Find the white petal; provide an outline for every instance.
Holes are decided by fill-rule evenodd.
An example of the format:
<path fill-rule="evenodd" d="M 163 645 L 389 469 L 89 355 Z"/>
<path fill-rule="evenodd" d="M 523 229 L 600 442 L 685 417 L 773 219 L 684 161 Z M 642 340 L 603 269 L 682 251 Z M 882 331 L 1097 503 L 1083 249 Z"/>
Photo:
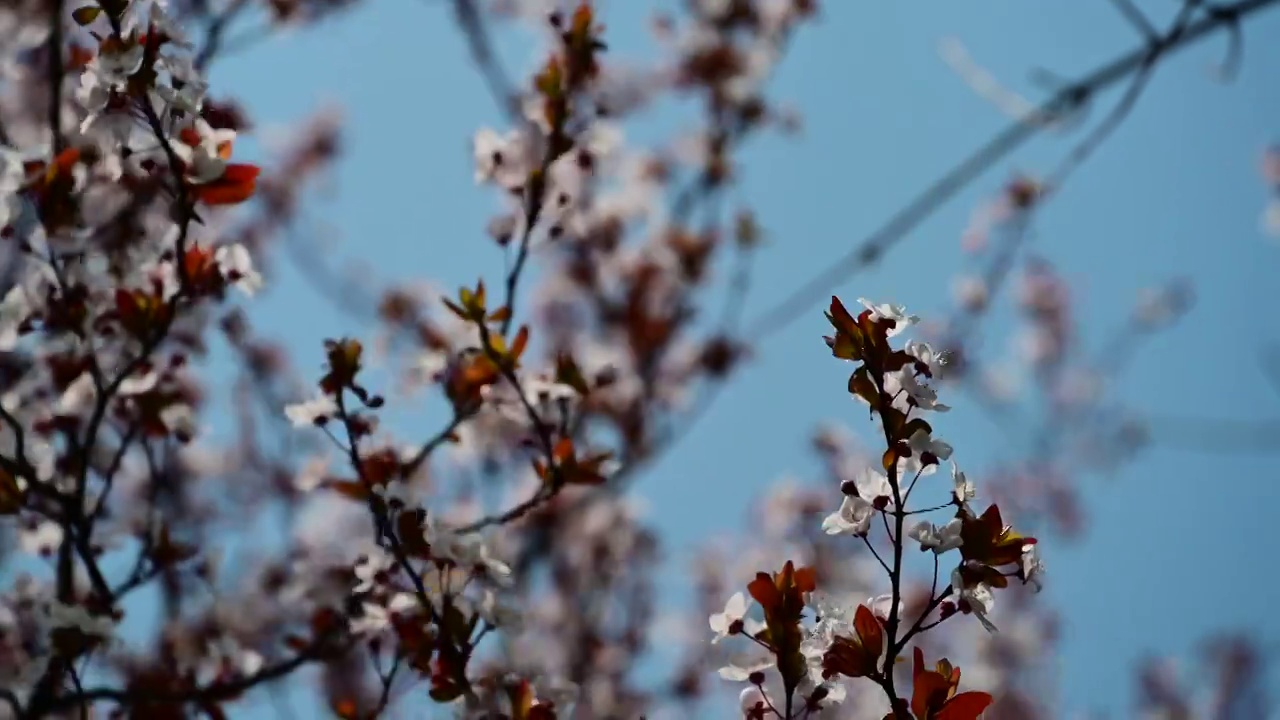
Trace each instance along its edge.
<path fill-rule="evenodd" d="M 732 619 L 741 619 L 746 614 L 747 606 L 744 593 L 737 591 L 728 601 L 725 607 L 725 615 Z"/>

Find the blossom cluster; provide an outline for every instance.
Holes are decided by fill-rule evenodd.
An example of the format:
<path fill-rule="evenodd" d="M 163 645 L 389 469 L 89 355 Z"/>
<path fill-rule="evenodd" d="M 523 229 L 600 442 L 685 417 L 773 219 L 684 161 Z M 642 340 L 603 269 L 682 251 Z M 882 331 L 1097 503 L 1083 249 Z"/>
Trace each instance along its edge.
<path fill-rule="evenodd" d="M 7 361 L 0 412 L 4 430 L 0 455 L 0 513 L 21 518 L 20 546 L 56 567 L 52 585 L 25 576 L 5 603 L 3 684 L 21 693 L 31 716 L 58 711 L 69 702 L 63 688 L 76 663 L 114 644 L 126 594 L 159 574 L 189 572 L 195 548 L 164 517 L 130 510 L 139 447 L 182 446 L 194 439 L 201 402 L 188 359 L 202 350 L 196 339 L 233 288 L 250 297 L 263 283 L 246 246 L 217 239 L 205 218 L 253 197 L 260 168 L 233 160 L 236 120 L 205 99 L 207 88 L 193 64 L 192 46 L 162 1 L 72 7 L 69 19 L 58 10 L 43 30 L 17 35 L 26 52 L 44 43 L 49 115 L 38 123 L 10 126 L 0 140 L 0 232 L 7 269 L 0 307 L 0 349 Z M 126 544 L 138 547 L 134 569 L 115 581 L 103 570 L 101 555 Z M 188 654 L 174 671 L 196 675 L 204 659 Z M 250 675 L 262 659 L 254 653 L 237 651 Z M 228 647 L 231 638 L 210 637 L 211 647 Z"/>
<path fill-rule="evenodd" d="M 884 689 L 890 708 L 887 718 L 977 717 L 992 703 L 992 695 L 978 691 L 957 693 L 960 672 L 944 659 L 932 670 L 926 669 L 921 647 L 914 647 L 911 702 L 899 696 L 894 677 L 898 659 L 915 637 L 957 615 L 972 615 L 992 633 L 996 628 L 988 616 L 994 605 L 994 590 L 1008 587 L 1010 576 L 1039 587 L 1043 570 L 1035 538 L 1023 536 L 1004 523 L 997 504 L 978 514 L 970 506 L 977 488 L 952 460 L 950 500 L 938 506 L 912 508 L 909 502 L 919 483 L 952 458 L 953 447 L 936 436 L 924 413 L 948 411 L 930 382 L 948 366 L 948 356 L 919 341 L 910 341 L 899 351 L 889 342 L 919 320 L 899 306 L 861 302 L 864 308 L 856 317 L 835 297 L 826 315 L 836 332 L 825 340 L 835 357 L 858 364 L 848 381 L 848 391 L 878 416 L 886 445 L 878 466 L 864 467 L 841 482 L 841 506 L 821 521 L 824 534 L 860 539 L 884 572 L 887 591 L 851 608 L 818 593 L 821 579 L 813 567 L 797 567 L 789 560 L 778 574 L 759 573 L 746 590 L 763 610 L 763 622 L 746 617 L 749 609 L 743 593 L 734 593 L 723 610 L 709 619 L 717 640 L 734 635 L 744 636 L 764 650 L 764 658 L 750 665 L 728 665 L 719 672 L 722 678 L 752 683 L 740 699 L 746 716 L 788 718 L 840 703 L 847 695 L 842 679 L 865 678 Z M 933 557 L 933 581 L 923 608 L 906 608 L 904 574 L 907 540 Z M 937 585 L 943 555 L 959 555 L 945 588 Z M 953 518 L 941 525 L 917 517 L 954 507 Z M 872 541 L 872 531 L 882 526 L 888 546 L 888 561 Z M 780 675 L 781 688 L 771 694 L 765 687 L 767 669 Z M 805 609 L 812 609 L 814 623 L 806 627 Z"/>

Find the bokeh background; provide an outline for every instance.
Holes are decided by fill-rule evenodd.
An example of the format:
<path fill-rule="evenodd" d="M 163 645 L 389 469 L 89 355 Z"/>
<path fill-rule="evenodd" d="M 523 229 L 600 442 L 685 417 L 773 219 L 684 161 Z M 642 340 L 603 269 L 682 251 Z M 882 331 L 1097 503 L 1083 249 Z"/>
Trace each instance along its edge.
<path fill-rule="evenodd" d="M 1065 710 L 1129 717 L 1136 661 L 1154 655 L 1192 659 L 1198 642 L 1216 630 L 1243 629 L 1268 648 L 1280 642 L 1274 525 L 1280 494 L 1274 463 L 1280 446 L 1280 389 L 1262 361 L 1269 344 L 1280 342 L 1275 295 L 1280 245 L 1259 227 L 1268 192 L 1258 173 L 1261 152 L 1280 132 L 1280 12 L 1269 12 L 1246 24 L 1243 66 L 1232 83 L 1222 83 L 1213 72 L 1227 52 L 1224 34 L 1163 61 L 1137 106 L 1103 148 L 1036 217 L 1029 250 L 1050 260 L 1069 283 L 1082 346 L 1096 351 L 1123 325 L 1142 289 L 1184 276 L 1195 280 L 1197 304 L 1179 325 L 1150 339 L 1107 391 L 1151 421 L 1152 445 L 1119 469 L 1080 476 L 1085 526 L 1078 540 L 1048 539 L 1041 548 L 1050 573 L 1046 594 L 1065 620 L 1058 663 Z M 919 190 L 1010 121 L 940 59 L 939 42 L 954 37 L 1001 82 L 1033 99 L 1044 96 L 1033 70 L 1073 78 L 1141 42 L 1109 2 L 832 2 L 823 3 L 820 22 L 804 29 L 773 82 L 773 95 L 802 111 L 805 126 L 797 138 L 762 137 L 744 152 L 737 204 L 753 206 L 768 236 L 757 265 L 745 315 L 762 311 L 843 253 Z M 471 182 L 470 136 L 482 125 L 502 127 L 501 115 L 475 72 L 446 2 L 382 0 L 360 5 L 316 28 L 230 53 L 212 67 L 213 88 L 234 88 L 259 125 L 241 153 L 269 153 L 271 138 L 319 107 L 332 106 L 344 116 L 343 158 L 294 231 L 305 242 L 332 243 L 331 266 L 370 266 L 386 282 L 429 276 L 446 289 L 503 272 L 503 255 L 484 232 L 495 198 Z M 844 393 L 845 369 L 826 354 L 819 306 L 761 345 L 749 366 L 684 439 L 634 486 L 665 542 L 664 603 L 688 597 L 690 553 L 708 540 L 741 532 L 750 504 L 768 485 L 815 469 L 808 441 L 817 423 L 835 419 L 865 433 L 865 413 Z M 859 296 L 903 304 L 926 319 L 949 310 L 956 273 L 969 265 L 960 240 L 973 215 L 1016 171 L 1045 172 L 1079 140 L 1080 130 L 1043 136 L 968 188 L 892 250 L 877 267 L 834 288 L 850 302 Z M 257 328 L 286 342 L 299 365 L 322 363 L 320 339 L 366 330 L 326 300 L 326 291 L 282 257 L 254 310 Z M 958 394 L 946 399 L 955 409 L 934 424 L 981 488 L 985 464 L 1016 455 L 1034 460 L 1035 440 Z M 600 1 L 614 60 L 651 58 L 650 16 L 660 2 Z M 660 106 L 626 129 L 629 141 L 641 143 L 681 128 L 679 109 Z M 495 35 L 508 71 L 521 78 L 536 58 L 529 36 L 501 30 Z M 991 351 L 1003 352 L 1014 311 L 1006 301 L 986 320 Z M 1164 24 L 1180 3 L 1151 1 L 1138 4 Z M 1104 94 L 1088 119 L 1096 123 L 1119 93 Z M 289 693 L 295 717 L 310 717 L 304 700 Z M 250 716 L 273 717 L 280 706 L 266 702 Z"/>

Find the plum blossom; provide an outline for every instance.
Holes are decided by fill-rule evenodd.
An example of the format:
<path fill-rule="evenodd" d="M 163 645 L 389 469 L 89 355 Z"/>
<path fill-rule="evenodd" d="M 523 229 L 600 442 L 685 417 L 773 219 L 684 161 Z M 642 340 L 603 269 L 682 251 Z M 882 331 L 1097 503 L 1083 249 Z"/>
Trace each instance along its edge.
<path fill-rule="evenodd" d="M 904 346 L 904 350 L 918 361 L 927 367 L 930 375 L 936 380 L 942 375 L 948 363 L 948 353 L 937 351 L 927 343 L 922 341 L 910 340 Z"/>
<path fill-rule="evenodd" d="M 512 571 L 509 565 L 493 556 L 489 546 L 479 534 L 466 534 L 458 537 L 452 545 L 454 554 L 454 559 L 461 564 L 469 565 L 484 573 L 487 578 L 503 585 L 509 584 Z"/>
<path fill-rule="evenodd" d="M 205 183 L 222 177 L 226 170 L 230 153 L 229 148 L 236 138 L 237 132 L 231 129 L 215 129 L 206 121 L 197 116 L 191 123 L 189 130 L 194 134 L 194 143 L 179 142 L 171 144 L 172 149 L 187 167 L 187 175 L 194 183 Z"/>
<path fill-rule="evenodd" d="M 873 319 L 880 320 L 889 320 L 894 322 L 894 327 L 887 332 L 887 337 L 891 338 L 901 333 L 911 326 L 919 322 L 919 316 L 908 314 L 904 306 L 888 304 L 875 304 L 864 298 L 859 298 L 858 302 L 871 312 Z"/>
<path fill-rule="evenodd" d="M 737 592 L 729 598 L 723 611 L 710 616 L 709 623 L 711 630 L 717 634 L 712 640 L 713 644 L 733 634 L 743 633 L 752 637 L 765 628 L 764 624 L 745 617 L 749 606 L 743 592 Z"/>
<path fill-rule="evenodd" d="M 138 42 L 117 42 L 105 44 L 100 51 L 90 62 L 85 72 L 97 78 L 103 83 L 118 89 L 125 86 L 129 78 L 141 68 L 145 57 L 145 46 Z"/>
<path fill-rule="evenodd" d="M 118 393 L 125 397 L 144 394 L 155 388 L 160 380 L 160 374 L 153 370 L 131 375 L 120 381 L 118 385 Z"/>
<path fill-rule="evenodd" d="M 64 534 L 63 528 L 59 523 L 51 521 L 43 521 L 30 528 L 24 528 L 19 534 L 19 546 L 26 553 L 45 556 L 51 555 L 62 542 Z"/>
<path fill-rule="evenodd" d="M 577 398 L 577 392 L 573 387 L 563 383 L 548 380 L 544 378 L 532 378 L 523 383 L 526 399 L 538 410 L 541 415 L 564 402 Z"/>
<path fill-rule="evenodd" d="M 882 503 L 892 504 L 893 490 L 885 474 L 873 466 L 864 466 L 858 473 L 853 484 L 858 496 L 865 498 L 878 505 Z"/>
<path fill-rule="evenodd" d="M 967 503 L 976 496 L 976 489 L 974 484 L 967 479 L 966 474 L 959 469 L 953 461 L 951 470 L 953 481 L 953 497 L 956 503 L 967 513 L 972 514 Z"/>
<path fill-rule="evenodd" d="M 967 587 L 958 568 L 952 572 L 950 581 L 953 588 L 957 589 L 961 604 L 961 609 L 965 610 L 974 615 L 988 632 L 995 633 L 998 628 L 987 618 L 994 606 L 995 598 L 991 588 L 985 583 L 980 582 Z"/>
<path fill-rule="evenodd" d="M 367 637 L 380 634 L 389 628 L 394 617 L 406 614 L 418 608 L 420 602 L 412 593 L 402 592 L 393 594 L 385 607 L 377 603 L 366 601 L 360 604 L 361 611 L 359 616 L 351 621 L 351 630 L 354 635 Z"/>
<path fill-rule="evenodd" d="M 197 680 L 202 683 L 211 683 L 229 668 L 242 676 L 251 676 L 263 667 L 265 660 L 260 653 L 244 647 L 234 637 L 223 635 L 210 643 L 207 655 L 200 664 L 196 672 Z"/>
<path fill-rule="evenodd" d="M 520 608 L 491 589 L 486 588 L 482 591 L 481 598 L 476 609 L 479 616 L 490 625 L 495 627 L 513 629 L 518 628 L 522 619 L 522 614 Z"/>
<path fill-rule="evenodd" d="M 25 181 L 25 174 L 21 158 L 17 153 L 0 144 L 0 229 L 11 225 L 20 214 L 22 209 L 22 202 L 18 193 Z"/>
<path fill-rule="evenodd" d="M 424 539 L 430 547 L 434 558 L 451 561 L 462 567 L 471 567 L 483 573 L 491 580 L 500 584 L 507 584 L 511 575 L 511 568 L 505 563 L 493 556 L 489 547 L 482 536 L 476 533 L 458 533 L 445 526 L 433 516 L 428 518 L 423 531 Z"/>
<path fill-rule="evenodd" d="M 917 429 L 908 440 L 907 444 L 914 454 L 921 454 L 928 453 L 944 461 L 950 458 L 953 451 L 952 446 L 931 436 L 929 432 L 923 429 Z"/>
<path fill-rule="evenodd" d="M 360 614 L 350 621 L 350 630 L 356 637 L 366 637 L 376 635 L 384 631 L 390 627 L 390 615 L 386 609 L 375 603 L 364 602 L 360 604 Z"/>
<path fill-rule="evenodd" d="M 846 493 L 838 510 L 825 518 L 822 524 L 823 531 L 831 535 L 841 534 L 864 535 L 868 530 L 877 507 L 886 507 L 892 503 L 893 492 L 886 476 L 871 467 L 864 467 L 853 482 L 845 482 L 841 489 Z"/>
<path fill-rule="evenodd" d="M 528 181 L 530 174 L 537 169 L 541 161 L 541 147 L 536 134 L 527 129 L 516 129 L 502 135 L 487 127 L 478 131 L 472 141 L 472 147 L 475 165 L 475 180 L 477 184 L 492 183 L 506 190 L 522 188 Z"/>
<path fill-rule="evenodd" d="M 248 250 L 242 245 L 238 243 L 217 248 L 215 252 L 215 259 L 221 272 L 231 285 L 251 297 L 263 286 L 263 277 L 255 270 L 252 258 Z"/>
<path fill-rule="evenodd" d="M 1019 571 L 1024 583 L 1031 584 L 1037 593 L 1043 589 L 1043 576 L 1045 571 L 1043 563 L 1039 556 L 1038 544 L 1032 543 L 1023 546 Z"/>
<path fill-rule="evenodd" d="M 773 706 L 773 700 L 761 687 L 753 686 L 742 690 L 739 696 L 739 706 L 744 715 L 751 718 L 767 716 L 768 708 Z"/>
<path fill-rule="evenodd" d="M 890 592 L 867 598 L 866 604 L 867 608 L 872 611 L 873 615 L 882 621 L 887 622 L 893 606 L 893 596 Z M 905 601 L 899 597 L 898 606 L 898 611 L 899 617 L 902 617 L 905 611 Z"/>
<path fill-rule="evenodd" d="M 898 371 L 886 373 L 884 377 L 884 392 L 894 399 L 895 407 L 906 410 L 898 404 L 906 399 L 901 397 L 902 392 L 918 407 L 924 410 L 943 412 L 950 410 L 949 406 L 938 402 L 938 396 L 934 389 L 922 383 L 917 379 L 915 368 L 911 366 L 907 366 Z"/>
<path fill-rule="evenodd" d="M 60 415 L 75 416 L 86 412 L 91 408 L 97 397 L 97 389 L 93 376 L 86 372 L 77 377 L 66 389 L 58 400 L 55 411 Z"/>
<path fill-rule="evenodd" d="M 932 550 L 939 555 L 962 546 L 963 542 L 961 536 L 962 522 L 958 517 L 939 527 L 927 521 L 922 521 L 909 528 L 908 535 L 919 542 L 922 550 Z"/>
<path fill-rule="evenodd" d="M 375 589 L 379 576 L 389 571 L 395 565 L 395 559 L 380 548 L 375 547 L 363 555 L 355 565 L 353 570 L 358 582 L 353 591 L 358 594 L 368 593 Z"/>
<path fill-rule="evenodd" d="M 22 324 L 26 321 L 31 312 L 32 308 L 26 289 L 21 285 L 16 285 L 8 291 L 0 302 L 0 351 L 10 351 L 17 345 Z M 3 224 L 3 217 L 0 217 L 0 224 Z M 0 207 L 0 215 L 4 209 Z"/>
<path fill-rule="evenodd" d="M 718 673 L 720 677 L 726 680 L 737 682 L 744 682 L 748 680 L 752 673 L 764 671 L 774 666 L 773 660 L 764 660 L 746 665 L 729 664 L 719 669 Z"/>
<path fill-rule="evenodd" d="M 306 427 L 325 422 L 335 415 L 338 411 L 337 405 L 333 398 L 326 394 L 318 394 L 310 400 L 287 405 L 284 410 L 285 415 L 295 427 Z"/>
<path fill-rule="evenodd" d="M 839 509 L 825 518 L 822 524 L 822 529 L 829 535 L 846 534 L 859 536 L 864 535 L 869 531 L 871 522 L 875 512 L 875 506 L 869 501 L 859 496 L 845 496 Z"/>

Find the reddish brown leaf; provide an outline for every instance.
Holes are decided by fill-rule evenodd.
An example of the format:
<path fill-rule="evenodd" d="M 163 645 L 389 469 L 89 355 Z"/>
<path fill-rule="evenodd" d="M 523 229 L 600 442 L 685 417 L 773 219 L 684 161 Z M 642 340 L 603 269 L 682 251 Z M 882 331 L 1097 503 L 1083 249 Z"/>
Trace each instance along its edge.
<path fill-rule="evenodd" d="M 883 652 L 884 644 L 883 629 L 879 621 L 865 605 L 859 605 L 855 613 L 854 626 L 856 632 L 864 647 L 873 652 L 878 657 Z"/>
<path fill-rule="evenodd" d="M 513 365 L 517 363 L 519 359 L 522 355 L 527 345 L 529 337 L 529 331 L 528 326 L 521 326 L 516 335 L 507 354 L 507 358 L 511 361 Z"/>
<path fill-rule="evenodd" d="M 257 179 L 261 170 L 256 166 L 244 164 L 232 164 L 227 166 L 223 176 L 211 182 L 195 186 L 192 191 L 196 199 L 204 204 L 213 206 L 237 204 L 248 200 L 255 192 Z"/>
<path fill-rule="evenodd" d="M 747 587 L 749 593 L 767 612 L 778 604 L 781 595 L 772 578 L 765 573 L 758 573 L 756 578 Z"/>
<path fill-rule="evenodd" d="M 990 694 L 983 692 L 969 691 L 954 696 L 944 704 L 942 708 L 933 715 L 933 720 L 976 720 L 993 702 L 993 698 Z"/>
<path fill-rule="evenodd" d="M 15 515 L 22 506 L 22 492 L 15 477 L 6 471 L 0 468 L 0 515 Z"/>

